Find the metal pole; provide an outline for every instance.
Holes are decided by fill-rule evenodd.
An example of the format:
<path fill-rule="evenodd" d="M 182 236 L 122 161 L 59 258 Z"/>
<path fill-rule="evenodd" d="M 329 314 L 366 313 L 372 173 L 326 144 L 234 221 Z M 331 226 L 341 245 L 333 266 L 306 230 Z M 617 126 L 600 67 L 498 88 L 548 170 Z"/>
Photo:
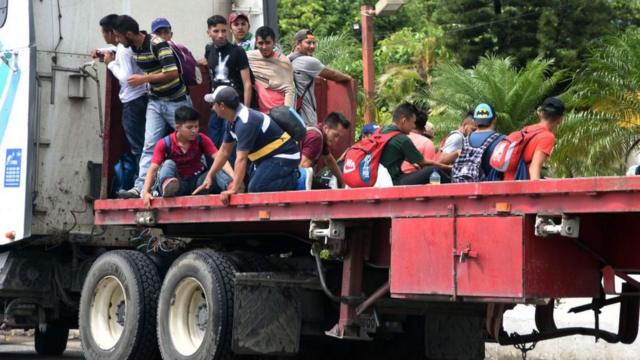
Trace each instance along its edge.
<path fill-rule="evenodd" d="M 369 123 L 375 122 L 376 114 L 374 101 L 375 93 L 375 71 L 373 55 L 373 45 L 374 33 L 373 18 L 375 11 L 371 5 L 361 5 L 362 39 L 363 71 L 363 82 L 365 94 L 365 107 L 364 122 L 368 124 Z"/>

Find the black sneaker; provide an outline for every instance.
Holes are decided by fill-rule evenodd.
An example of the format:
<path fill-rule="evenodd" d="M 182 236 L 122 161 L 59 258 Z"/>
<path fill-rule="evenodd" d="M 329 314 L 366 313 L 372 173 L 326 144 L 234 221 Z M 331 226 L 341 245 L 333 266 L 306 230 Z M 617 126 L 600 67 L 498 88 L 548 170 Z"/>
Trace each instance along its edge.
<path fill-rule="evenodd" d="M 139 198 L 141 197 L 141 193 L 138 189 L 134 187 L 134 188 L 127 190 L 119 190 L 117 194 L 118 198 L 125 199 L 130 199 Z"/>

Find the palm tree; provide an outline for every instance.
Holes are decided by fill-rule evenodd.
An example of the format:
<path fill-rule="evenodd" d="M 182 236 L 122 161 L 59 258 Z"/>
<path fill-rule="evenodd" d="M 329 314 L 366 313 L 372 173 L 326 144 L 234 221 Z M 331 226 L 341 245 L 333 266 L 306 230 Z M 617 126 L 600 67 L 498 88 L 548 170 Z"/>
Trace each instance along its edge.
<path fill-rule="evenodd" d="M 604 38 L 591 48 L 585 68 L 577 73 L 569 90 L 564 98 L 576 111 L 568 116 L 559 129 L 558 143 L 552 157 L 553 163 L 559 175 L 568 176 L 605 175 L 622 174 L 629 154 L 640 138 L 640 30 L 630 30 L 619 35 Z"/>
<path fill-rule="evenodd" d="M 433 107 L 432 118 L 440 130 L 445 131 L 457 128 L 461 119 L 467 111 L 479 103 L 484 102 L 491 104 L 496 111 L 498 118 L 497 129 L 504 133 L 508 133 L 536 121 L 536 109 L 565 76 L 564 72 L 560 71 L 551 74 L 553 61 L 539 58 L 529 61 L 524 68 L 518 69 L 514 64 L 514 59 L 509 57 L 503 58 L 488 56 L 480 59 L 479 63 L 472 69 L 466 69 L 452 62 L 446 62 L 436 68 L 432 86 L 431 99 Z"/>
<path fill-rule="evenodd" d="M 442 35 L 435 29 L 427 30 L 426 33 L 413 31 L 406 28 L 393 34 L 380 42 L 376 55 L 376 60 L 383 71 L 377 80 L 378 95 L 376 102 L 380 109 L 389 112 L 402 102 L 409 101 L 422 108 L 428 108 L 428 98 L 432 80 L 432 72 L 436 63 L 436 59 L 442 59 L 448 57 L 442 39 Z"/>

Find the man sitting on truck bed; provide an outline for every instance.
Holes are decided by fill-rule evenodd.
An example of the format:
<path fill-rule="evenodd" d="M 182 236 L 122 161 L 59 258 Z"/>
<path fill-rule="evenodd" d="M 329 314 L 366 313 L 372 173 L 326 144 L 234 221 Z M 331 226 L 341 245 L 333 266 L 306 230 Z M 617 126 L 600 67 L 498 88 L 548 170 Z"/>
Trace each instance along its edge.
<path fill-rule="evenodd" d="M 419 111 L 413 104 L 405 103 L 398 106 L 393 113 L 393 123 L 381 129 L 381 133 L 385 134 L 394 131 L 401 132 L 388 141 L 383 151 L 379 162 L 387 169 L 393 181 L 393 185 L 410 185 L 427 184 L 433 171 L 440 169 L 447 170 L 451 167 L 435 161 L 424 159 L 423 155 L 417 150 L 411 139 L 407 136 L 416 126 L 416 117 Z M 401 167 L 405 160 L 421 169 L 409 174 L 402 174 Z"/>
<path fill-rule="evenodd" d="M 295 190 L 300 158 L 300 152 L 293 138 L 285 132 L 267 115 L 247 107 L 240 103 L 238 93 L 232 88 L 228 86 L 220 86 L 213 92 L 213 110 L 222 118 L 226 120 L 225 135 L 223 144 L 210 170 L 207 178 L 200 188 L 208 189 L 212 186 L 215 173 L 226 163 L 233 149 L 235 143 L 237 143 L 236 157 L 234 169 L 233 183 L 227 190 L 222 192 L 221 197 L 222 202 L 227 204 L 231 195 L 239 192 L 243 189 L 248 161 L 252 162 L 254 169 L 248 183 L 248 192 L 266 192 Z"/>
<path fill-rule="evenodd" d="M 149 84 L 150 92 L 146 115 L 146 124 L 143 150 L 139 165 L 139 175 L 132 189 L 119 192 L 118 196 L 122 198 L 136 198 L 140 196 L 156 143 L 165 136 L 168 128 L 175 129 L 174 117 L 176 109 L 182 106 L 191 106 L 191 101 L 184 83 L 180 77 L 176 58 L 169 44 L 158 37 L 153 37 L 140 31 L 138 23 L 128 15 L 120 15 L 114 25 L 115 33 L 120 43 L 132 49 L 134 58 L 138 66 L 143 70 L 145 74 L 132 74 L 127 81 L 130 86 L 137 86 Z"/>
<path fill-rule="evenodd" d="M 199 133 L 199 124 L 200 114 L 191 107 L 184 106 L 177 109 L 175 113 L 176 130 L 156 143 L 151 161 L 142 192 L 145 207 L 150 207 L 150 202 L 153 197 L 152 192 L 156 191 L 163 197 L 168 197 L 184 195 L 193 195 L 205 192 L 204 188 L 194 192 L 205 180 L 207 175 L 207 162 L 203 160 L 203 155 L 207 158 L 211 158 L 215 160 L 217 149 L 210 138 L 203 134 Z M 231 181 L 232 168 L 229 164 L 225 163 L 223 169 L 215 173 L 215 182 L 206 192 L 211 193 L 219 193 L 225 190 Z"/>
<path fill-rule="evenodd" d="M 549 97 L 544 100 L 542 105 L 538 109 L 537 114 L 539 119 L 539 123 L 525 127 L 521 130 L 525 135 L 524 147 L 522 153 L 522 164 L 524 168 L 519 167 L 515 172 L 506 172 L 504 175 L 504 180 L 538 180 L 542 179 L 542 167 L 546 160 L 551 156 L 556 140 L 555 136 L 553 132 L 563 119 L 565 109 L 565 105 L 560 99 L 553 97 Z"/>
<path fill-rule="evenodd" d="M 350 123 L 341 113 L 335 112 L 331 112 L 325 119 L 321 125 L 307 128 L 306 136 L 299 143 L 301 154 L 300 168 L 313 168 L 321 157 L 332 174 L 336 177 L 339 187 L 342 183 L 342 173 L 335 159 L 330 151 L 330 146 L 338 141 L 339 139 L 347 137 L 349 133 Z M 318 184 L 314 184 L 311 188 L 319 188 Z"/>

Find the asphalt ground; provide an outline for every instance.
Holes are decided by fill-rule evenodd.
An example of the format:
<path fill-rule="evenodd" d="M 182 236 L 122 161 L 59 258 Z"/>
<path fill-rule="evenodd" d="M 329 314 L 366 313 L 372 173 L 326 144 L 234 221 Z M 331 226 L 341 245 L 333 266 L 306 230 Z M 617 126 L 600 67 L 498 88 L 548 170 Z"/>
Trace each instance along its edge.
<path fill-rule="evenodd" d="M 76 339 L 70 339 L 67 346 L 67 349 L 63 355 L 59 357 L 46 357 L 37 355 L 34 348 L 33 337 L 19 336 L 0 336 L 0 359 L 5 360 L 26 360 L 30 359 L 47 360 L 70 359 L 83 359 L 81 349 L 80 341 Z"/>

